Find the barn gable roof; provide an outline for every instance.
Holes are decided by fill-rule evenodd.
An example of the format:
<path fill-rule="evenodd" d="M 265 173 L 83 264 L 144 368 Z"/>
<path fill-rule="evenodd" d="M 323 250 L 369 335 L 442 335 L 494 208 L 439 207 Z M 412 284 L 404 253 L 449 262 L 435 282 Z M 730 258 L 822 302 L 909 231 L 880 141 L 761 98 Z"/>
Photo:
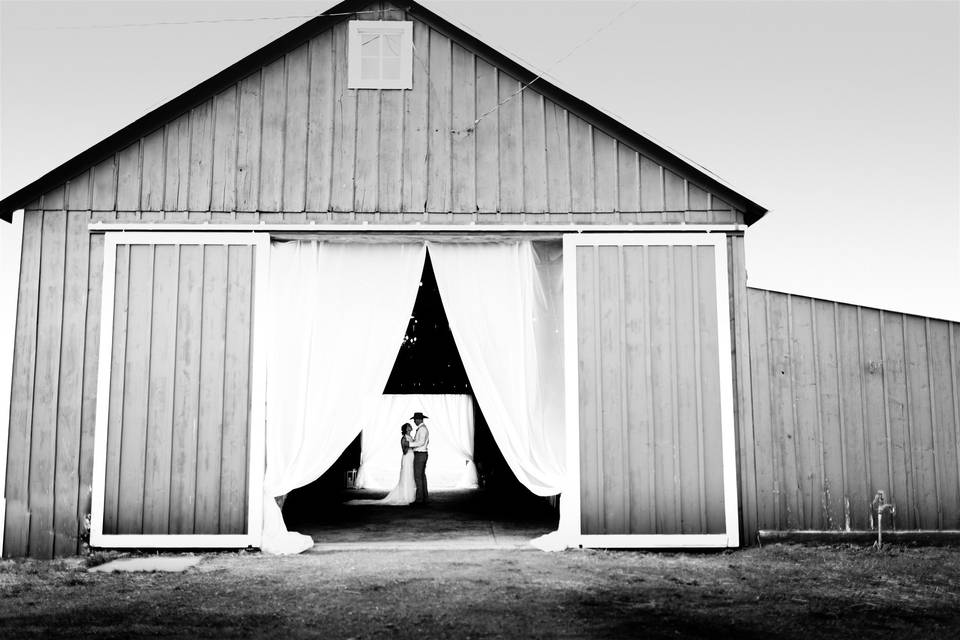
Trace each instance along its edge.
<path fill-rule="evenodd" d="M 42 196 L 192 109 L 208 101 L 220 91 L 240 81 L 254 71 L 281 57 L 337 24 L 350 19 L 351 15 L 371 7 L 370 0 L 345 0 L 131 123 L 0 201 L 0 219 L 11 221 L 13 211 L 26 207 Z M 706 170 L 627 126 L 605 112 L 551 83 L 504 53 L 497 50 L 417 2 L 406 2 L 401 6 L 408 16 L 421 22 L 516 78 L 523 85 L 532 84 L 531 88 L 613 138 L 623 142 L 648 155 L 669 169 L 690 178 L 742 210 L 747 224 L 754 222 L 767 213 L 765 208 L 734 190 Z"/>

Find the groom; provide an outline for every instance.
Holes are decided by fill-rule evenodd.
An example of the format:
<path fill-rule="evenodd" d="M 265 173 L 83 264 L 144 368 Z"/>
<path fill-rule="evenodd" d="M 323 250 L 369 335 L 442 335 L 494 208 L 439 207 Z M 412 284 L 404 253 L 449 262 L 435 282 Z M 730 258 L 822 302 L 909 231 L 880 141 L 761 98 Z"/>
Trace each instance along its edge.
<path fill-rule="evenodd" d="M 414 504 L 425 505 L 428 499 L 428 491 L 425 470 L 428 457 L 429 432 L 423 421 L 428 417 L 418 411 L 411 418 L 416 425 L 413 441 L 409 444 L 414 453 L 413 470 L 416 493 Z"/>

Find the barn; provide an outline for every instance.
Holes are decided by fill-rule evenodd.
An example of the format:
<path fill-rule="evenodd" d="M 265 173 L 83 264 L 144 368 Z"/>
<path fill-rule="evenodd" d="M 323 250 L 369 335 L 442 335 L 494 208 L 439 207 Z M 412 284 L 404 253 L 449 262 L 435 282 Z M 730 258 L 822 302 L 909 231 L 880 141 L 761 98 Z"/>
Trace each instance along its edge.
<path fill-rule="evenodd" d="M 348 1 L 341 3 L 131 124 L 0 202 L 0 216 L 25 211 L 8 412 L 4 415 L 3 556 L 44 558 L 78 553 L 87 538 L 96 547 L 291 549 L 302 542 L 287 530 L 275 499 L 321 476 L 364 427 L 360 419 L 382 396 L 428 260 L 476 403 L 513 474 L 535 495 L 560 497 L 559 541 L 572 547 L 723 548 L 752 544 L 760 530 L 874 530 L 878 490 L 897 507 L 885 527 L 943 531 L 960 529 L 960 324 L 747 287 L 743 235 L 767 210 L 703 170 L 551 83 L 415 2 Z"/>

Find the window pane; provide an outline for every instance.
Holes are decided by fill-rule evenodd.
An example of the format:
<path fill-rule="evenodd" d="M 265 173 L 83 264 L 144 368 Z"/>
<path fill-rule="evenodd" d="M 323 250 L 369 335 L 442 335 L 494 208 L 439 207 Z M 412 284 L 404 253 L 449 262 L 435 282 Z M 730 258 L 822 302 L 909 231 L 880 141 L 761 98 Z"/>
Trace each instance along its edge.
<path fill-rule="evenodd" d="M 383 51 L 384 56 L 396 57 L 400 57 L 400 46 L 401 38 L 400 34 L 384 34 L 383 38 L 384 52 Z"/>
<path fill-rule="evenodd" d="M 383 67 L 383 78 L 392 80 L 396 79 L 400 79 L 400 62 L 399 58 L 384 58 L 382 62 Z"/>
<path fill-rule="evenodd" d="M 371 34 L 361 33 L 361 55 L 364 57 L 376 57 L 380 55 L 380 34 Z"/>
<path fill-rule="evenodd" d="M 379 58 L 369 58 L 365 57 L 361 59 L 361 78 L 365 80 L 379 79 Z"/>

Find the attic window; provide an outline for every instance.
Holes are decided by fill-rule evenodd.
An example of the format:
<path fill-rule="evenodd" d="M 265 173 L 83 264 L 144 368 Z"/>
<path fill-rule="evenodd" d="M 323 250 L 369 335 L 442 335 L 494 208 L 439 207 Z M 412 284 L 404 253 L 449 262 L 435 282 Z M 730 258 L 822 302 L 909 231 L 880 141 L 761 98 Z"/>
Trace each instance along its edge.
<path fill-rule="evenodd" d="M 412 21 L 349 21 L 349 34 L 348 87 L 352 89 L 412 89 Z"/>

